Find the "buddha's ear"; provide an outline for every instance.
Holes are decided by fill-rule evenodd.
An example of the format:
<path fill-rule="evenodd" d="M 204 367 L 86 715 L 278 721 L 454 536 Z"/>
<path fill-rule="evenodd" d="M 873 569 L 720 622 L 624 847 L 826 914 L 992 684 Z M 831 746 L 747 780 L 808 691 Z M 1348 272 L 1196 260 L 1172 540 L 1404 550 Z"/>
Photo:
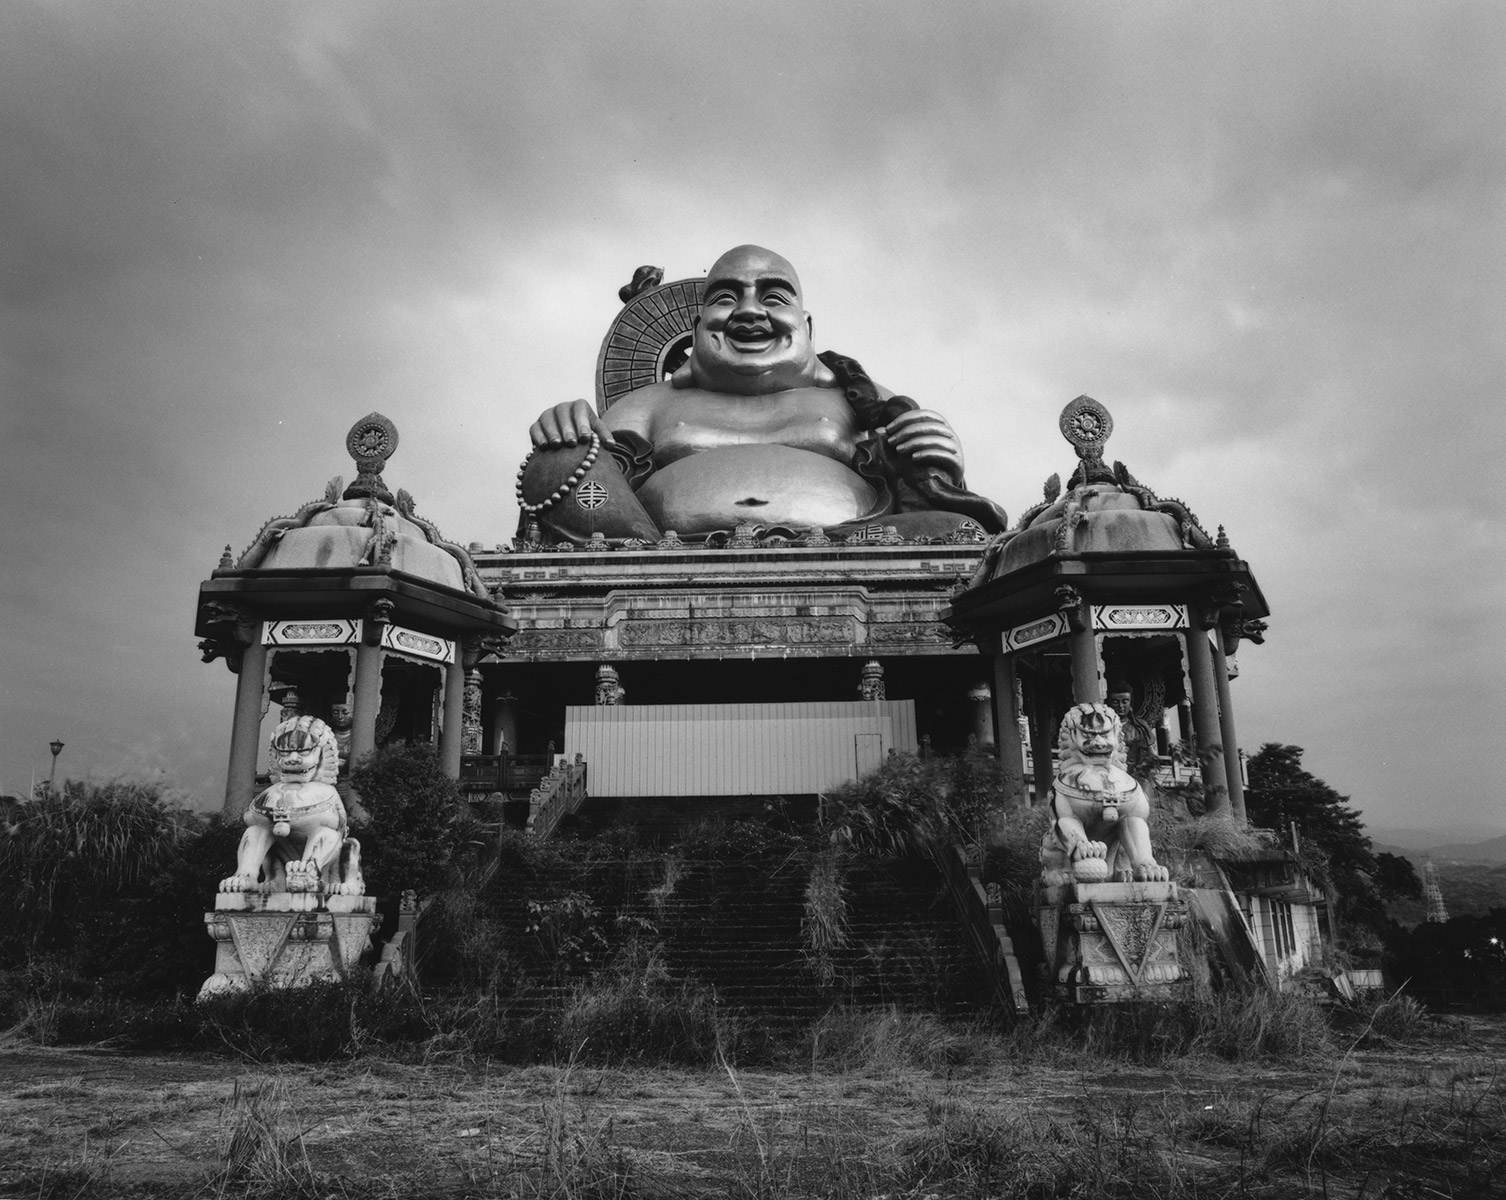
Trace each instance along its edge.
<path fill-rule="evenodd" d="M 837 386 L 836 376 L 826 364 L 816 357 L 812 382 L 815 387 L 833 387 Z M 813 338 L 813 318 L 807 313 L 806 319 L 808 338 Z M 814 355 L 814 344 L 812 339 L 811 344 Z"/>

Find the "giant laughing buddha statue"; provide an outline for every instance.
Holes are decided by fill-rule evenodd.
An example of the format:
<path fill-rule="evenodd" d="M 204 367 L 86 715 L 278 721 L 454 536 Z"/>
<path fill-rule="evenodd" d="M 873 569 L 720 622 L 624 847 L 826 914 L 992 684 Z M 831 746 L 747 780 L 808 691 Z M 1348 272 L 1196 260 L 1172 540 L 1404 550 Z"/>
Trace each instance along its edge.
<path fill-rule="evenodd" d="M 743 245 L 720 256 L 707 275 L 688 359 L 667 378 L 630 391 L 600 415 L 583 399 L 547 409 L 529 429 L 534 448 L 519 475 L 520 532 L 535 522 L 542 535 L 579 544 L 598 534 L 608 539 L 714 541 L 743 525 L 794 539 L 821 530 L 838 541 L 890 528 L 908 540 L 976 539 L 1005 530 L 1008 518 L 998 505 L 965 489 L 961 446 L 943 417 L 875 384 L 855 361 L 833 353 L 816 354 L 798 276 L 788 260 L 762 247 Z"/>

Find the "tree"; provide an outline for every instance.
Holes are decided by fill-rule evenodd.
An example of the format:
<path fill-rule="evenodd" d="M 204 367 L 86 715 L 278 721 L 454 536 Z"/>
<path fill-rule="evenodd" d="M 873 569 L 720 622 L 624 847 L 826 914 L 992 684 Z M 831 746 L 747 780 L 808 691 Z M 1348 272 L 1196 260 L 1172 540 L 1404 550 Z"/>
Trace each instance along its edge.
<path fill-rule="evenodd" d="M 1284 835 L 1295 823 L 1300 840 L 1317 846 L 1333 872 L 1356 871 L 1373 874 L 1378 867 L 1359 813 L 1350 806 L 1349 799 L 1301 767 L 1302 747 L 1267 742 L 1248 763 L 1250 785 L 1245 797 L 1248 816 L 1254 826 L 1273 829 Z"/>
<path fill-rule="evenodd" d="M 1295 825 L 1299 839 L 1298 859 L 1311 877 L 1338 892 L 1339 939 L 1352 949 L 1364 951 L 1377 948 L 1390 929 L 1382 895 L 1373 880 L 1379 866 L 1357 810 L 1333 788 L 1301 767 L 1302 747 L 1267 742 L 1249 762 L 1250 786 L 1246 793 L 1247 814 L 1253 825 L 1277 830 L 1283 835 Z"/>
<path fill-rule="evenodd" d="M 1404 857 L 1384 852 L 1375 855 L 1377 867 L 1374 879 L 1383 897 L 1388 900 L 1411 898 L 1420 898 L 1422 894 L 1422 884 L 1412 863 Z"/>

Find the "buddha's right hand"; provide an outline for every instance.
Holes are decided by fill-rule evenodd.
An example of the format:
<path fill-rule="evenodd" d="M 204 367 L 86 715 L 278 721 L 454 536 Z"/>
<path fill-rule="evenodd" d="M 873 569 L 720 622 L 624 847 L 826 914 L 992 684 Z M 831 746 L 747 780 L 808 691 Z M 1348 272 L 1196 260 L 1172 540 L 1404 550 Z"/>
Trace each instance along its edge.
<path fill-rule="evenodd" d="M 552 447 L 571 446 L 588 441 L 593 431 L 608 445 L 615 444 L 612 434 L 588 403 L 582 399 L 559 404 L 543 412 L 530 428 L 529 433 L 533 445 L 537 447 L 547 446 Z"/>

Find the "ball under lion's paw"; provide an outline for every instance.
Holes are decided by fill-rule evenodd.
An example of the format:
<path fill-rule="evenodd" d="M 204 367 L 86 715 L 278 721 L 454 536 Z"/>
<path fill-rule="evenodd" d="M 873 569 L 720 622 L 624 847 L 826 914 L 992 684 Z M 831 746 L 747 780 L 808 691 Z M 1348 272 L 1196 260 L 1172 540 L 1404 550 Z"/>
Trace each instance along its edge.
<path fill-rule="evenodd" d="M 1106 859 L 1099 857 L 1090 857 L 1077 860 L 1072 865 L 1073 878 L 1078 882 L 1087 883 L 1105 882 L 1109 874 L 1109 868 Z"/>
<path fill-rule="evenodd" d="M 318 870 L 311 865 L 298 861 L 287 863 L 286 874 L 286 884 L 288 892 L 310 892 L 319 890 Z"/>

